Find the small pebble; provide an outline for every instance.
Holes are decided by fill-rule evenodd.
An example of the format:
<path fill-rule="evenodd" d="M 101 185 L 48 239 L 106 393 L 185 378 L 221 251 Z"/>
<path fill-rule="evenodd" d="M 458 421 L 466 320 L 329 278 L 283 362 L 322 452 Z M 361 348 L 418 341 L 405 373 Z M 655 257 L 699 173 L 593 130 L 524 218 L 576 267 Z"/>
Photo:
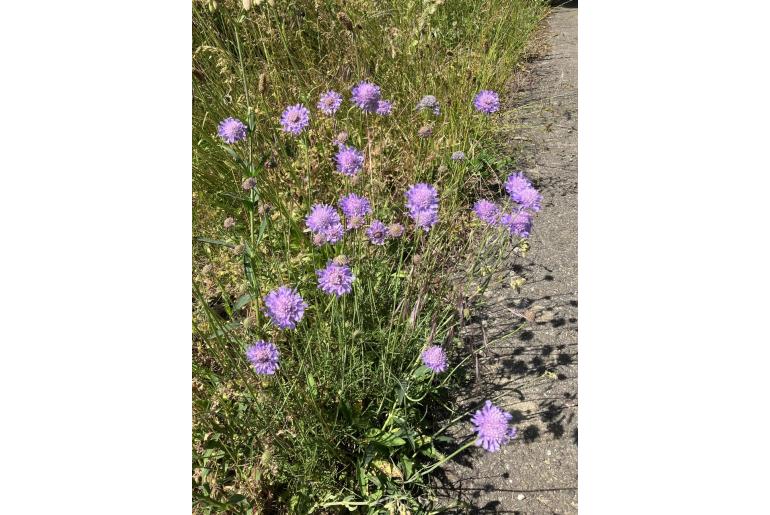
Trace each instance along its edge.
<path fill-rule="evenodd" d="M 517 497 L 518 500 L 520 501 L 524 499 L 526 497 L 522 494 L 519 494 Z"/>

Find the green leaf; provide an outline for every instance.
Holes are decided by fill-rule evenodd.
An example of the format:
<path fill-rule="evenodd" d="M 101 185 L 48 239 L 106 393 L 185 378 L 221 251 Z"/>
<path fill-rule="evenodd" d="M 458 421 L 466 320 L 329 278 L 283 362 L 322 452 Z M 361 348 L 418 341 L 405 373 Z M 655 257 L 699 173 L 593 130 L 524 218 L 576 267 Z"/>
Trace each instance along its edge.
<path fill-rule="evenodd" d="M 217 245 L 224 246 L 231 248 L 235 248 L 235 245 L 222 240 L 217 240 L 201 237 L 195 237 L 194 239 L 200 242 L 213 244 Z"/>
<path fill-rule="evenodd" d="M 246 293 L 239 298 L 233 306 L 233 311 L 237 311 L 253 300 L 253 297 L 251 293 Z"/>

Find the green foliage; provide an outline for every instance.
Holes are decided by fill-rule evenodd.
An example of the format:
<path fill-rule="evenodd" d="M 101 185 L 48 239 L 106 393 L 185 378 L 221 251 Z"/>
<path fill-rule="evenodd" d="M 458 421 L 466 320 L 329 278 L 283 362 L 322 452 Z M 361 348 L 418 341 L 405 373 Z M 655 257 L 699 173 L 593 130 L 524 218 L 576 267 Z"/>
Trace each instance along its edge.
<path fill-rule="evenodd" d="M 471 199 L 510 164 L 494 153 L 489 119 L 472 112 L 471 99 L 480 88 L 501 90 L 545 8 L 536 0 L 451 1 L 253 1 L 246 11 L 240 2 L 193 3 L 193 454 L 193 507 L 198 513 L 431 513 L 434 507 L 428 478 L 434 469 L 468 445 L 450 440 L 436 426 L 443 420 L 459 421 L 446 395 L 455 371 L 472 357 L 459 341 L 457 326 L 474 297 L 489 281 L 490 263 L 480 261 L 485 246 L 467 211 Z M 403 210 L 405 188 L 419 180 L 437 185 L 441 197 L 440 222 L 427 233 L 413 230 L 383 246 L 370 245 L 360 230 L 349 232 L 340 244 L 315 247 L 303 225 L 312 203 L 336 204 L 340 195 L 354 191 L 370 198 L 376 218 L 411 225 Z M 376 82 L 395 105 L 392 117 L 365 116 L 346 101 L 335 118 L 323 117 L 314 109 L 319 93 L 332 88 L 349 97 L 350 87 L 364 78 Z M 309 306 L 296 330 L 279 331 L 262 313 L 264 294 L 282 284 L 296 286 Z M 336 299 L 317 290 L 315 271 L 340 254 L 347 255 L 356 278 L 353 293 Z M 368 158 L 363 172 L 354 181 L 333 172 L 334 136 L 343 129 Z M 245 358 L 244 349 L 258 338 L 275 342 L 281 350 L 280 370 L 273 376 L 257 376 Z M 310 129 L 297 138 L 283 134 L 277 122 L 284 107 L 300 102 L 312 110 Z M 441 344 L 450 356 L 451 371 L 437 376 L 420 364 L 419 352 L 429 344 Z M 248 140 L 229 147 L 216 136 L 217 123 L 230 115 L 249 125 Z M 443 108 L 439 118 L 413 108 L 424 94 L 435 94 Z M 418 138 L 416 129 L 430 122 L 435 130 L 429 139 Z M 455 163 L 449 157 L 454 150 L 464 150 L 469 160 Z M 255 176 L 258 186 L 245 192 L 241 182 Z M 236 226 L 225 231 L 222 220 L 233 216 Z"/>

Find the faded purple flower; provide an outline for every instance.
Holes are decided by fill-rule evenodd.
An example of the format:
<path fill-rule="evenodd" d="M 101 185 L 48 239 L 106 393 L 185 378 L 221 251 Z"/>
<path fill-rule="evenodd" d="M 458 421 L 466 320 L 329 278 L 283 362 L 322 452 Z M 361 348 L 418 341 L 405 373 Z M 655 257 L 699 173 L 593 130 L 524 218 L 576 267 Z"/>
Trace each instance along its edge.
<path fill-rule="evenodd" d="M 518 195 L 518 193 L 527 188 L 531 188 L 532 186 L 531 182 L 526 178 L 522 172 L 516 172 L 509 175 L 506 180 L 504 186 L 509 195 L 513 198 L 514 196 Z"/>
<path fill-rule="evenodd" d="M 412 214 L 413 214 L 419 211 L 438 208 L 438 193 L 435 187 L 426 183 L 417 183 L 409 188 L 405 194 L 407 201 L 406 206 Z"/>
<path fill-rule="evenodd" d="M 443 349 L 437 345 L 433 345 L 424 350 L 421 355 L 421 359 L 424 365 L 436 373 L 444 372 L 447 368 L 447 364 L 446 355 Z"/>
<path fill-rule="evenodd" d="M 421 228 L 425 231 L 429 231 L 432 226 L 438 222 L 438 217 L 437 208 L 435 209 L 429 209 L 415 212 L 411 215 L 417 227 Z"/>
<path fill-rule="evenodd" d="M 377 245 L 383 245 L 387 236 L 387 227 L 381 221 L 377 220 L 373 220 L 366 232 L 367 237 L 369 237 L 371 243 Z"/>
<path fill-rule="evenodd" d="M 370 82 L 364 81 L 352 88 L 352 102 L 361 109 L 366 112 L 374 113 L 378 109 L 381 96 L 380 87 Z"/>
<path fill-rule="evenodd" d="M 498 206 L 494 203 L 485 199 L 481 199 L 476 202 L 473 209 L 478 218 L 490 225 L 496 225 L 500 219 L 500 214 Z"/>
<path fill-rule="evenodd" d="M 507 443 L 516 436 L 517 431 L 515 427 L 509 427 L 509 422 L 512 418 L 511 414 L 503 411 L 488 400 L 484 403 L 484 407 L 476 412 L 471 419 L 474 429 L 477 433 L 477 438 L 474 445 L 480 446 L 490 452 L 496 452 L 501 446 Z"/>
<path fill-rule="evenodd" d="M 385 100 L 380 100 L 377 107 L 376 114 L 384 116 L 390 115 L 392 110 L 392 106 L 393 106 L 392 102 Z"/>
<path fill-rule="evenodd" d="M 388 225 L 387 232 L 387 237 L 393 239 L 398 238 L 402 236 L 405 230 L 404 226 L 399 223 L 393 223 Z"/>
<path fill-rule="evenodd" d="M 532 222 L 532 215 L 527 211 L 522 210 L 509 214 L 503 215 L 500 220 L 500 224 L 508 229 L 512 235 L 525 238 L 529 236 L 530 234 Z"/>
<path fill-rule="evenodd" d="M 338 146 L 342 145 L 347 141 L 348 137 L 348 133 L 344 131 L 342 131 L 337 134 L 333 140 L 333 144 Z"/>
<path fill-rule="evenodd" d="M 245 179 L 242 184 L 242 188 L 247 191 L 253 189 L 257 184 L 257 179 L 254 177 L 250 177 L 246 179 Z"/>
<path fill-rule="evenodd" d="M 238 119 L 229 117 L 220 122 L 218 126 L 218 134 L 227 144 L 233 144 L 246 138 L 247 133 L 247 129 L 246 125 Z"/>
<path fill-rule="evenodd" d="M 422 138 L 426 138 L 430 137 L 433 133 L 433 129 L 431 125 L 426 125 L 421 127 L 418 131 L 418 136 Z"/>
<path fill-rule="evenodd" d="M 276 346 L 272 343 L 262 340 L 258 340 L 257 342 L 246 349 L 246 356 L 249 362 L 251 363 L 257 374 L 270 375 L 274 374 L 279 367 L 279 352 Z"/>
<path fill-rule="evenodd" d="M 456 151 L 452 153 L 451 158 L 452 160 L 457 161 L 463 160 L 467 157 L 463 151 Z"/>
<path fill-rule="evenodd" d="M 339 297 L 352 291 L 352 283 L 355 278 L 349 266 L 336 263 L 330 260 L 325 269 L 316 270 L 316 274 L 318 278 L 318 286 L 324 293 L 337 295 Z"/>
<path fill-rule="evenodd" d="M 303 317 L 304 311 L 308 306 L 303 300 L 296 290 L 286 286 L 282 286 L 268 293 L 264 298 L 264 312 L 271 320 L 277 326 L 282 329 L 294 329 L 296 325 Z"/>
<path fill-rule="evenodd" d="M 420 100 L 416 106 L 417 111 L 430 110 L 433 114 L 437 116 L 440 114 L 440 108 L 439 103 L 435 96 L 431 95 L 426 95 Z"/>
<path fill-rule="evenodd" d="M 229 217 L 224 220 L 223 226 L 225 229 L 229 229 L 233 227 L 235 224 L 235 220 L 233 217 Z"/>
<path fill-rule="evenodd" d="M 337 172 L 353 177 L 360 172 L 364 163 L 364 153 L 351 146 L 347 146 L 341 143 L 339 150 L 335 156 Z"/>
<path fill-rule="evenodd" d="M 309 124 L 309 111 L 303 104 L 297 104 L 292 106 L 287 107 L 282 114 L 280 121 L 284 131 L 298 136 Z"/>
<path fill-rule="evenodd" d="M 525 209 L 528 209 L 536 212 L 541 210 L 541 203 L 542 197 L 534 187 L 527 187 L 515 192 L 515 194 L 511 195 L 511 199 Z"/>
<path fill-rule="evenodd" d="M 483 113 L 490 114 L 499 110 L 499 97 L 496 92 L 489 90 L 481 90 L 476 96 L 474 100 L 474 105 L 477 110 Z"/>
<path fill-rule="evenodd" d="M 342 96 L 337 91 L 330 90 L 320 95 L 319 101 L 317 104 L 318 109 L 325 114 L 331 116 L 339 109 L 342 103 Z"/>

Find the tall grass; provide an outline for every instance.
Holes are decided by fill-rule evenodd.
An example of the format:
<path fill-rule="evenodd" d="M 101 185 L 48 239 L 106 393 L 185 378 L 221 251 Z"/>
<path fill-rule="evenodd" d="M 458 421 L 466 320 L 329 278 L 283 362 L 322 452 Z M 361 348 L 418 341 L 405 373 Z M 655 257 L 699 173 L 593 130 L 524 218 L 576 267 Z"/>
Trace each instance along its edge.
<path fill-rule="evenodd" d="M 489 161 L 494 120 L 473 111 L 471 100 L 480 89 L 502 89 L 545 9 L 537 0 L 443 1 L 275 1 L 244 8 L 240 2 L 197 2 L 193 4 L 193 256 L 193 504 L 196 512 L 261 513 L 428 513 L 434 508 L 428 479 L 434 469 L 470 442 L 453 442 L 444 435 L 438 421 L 457 421 L 445 389 L 471 356 L 457 336 L 470 298 L 490 279 L 483 241 L 503 254 L 521 243 L 477 226 L 469 217 L 470 202 L 499 172 Z M 353 191 L 369 197 L 377 219 L 404 223 L 408 232 L 382 246 L 372 245 L 361 230 L 348 232 L 340 244 L 314 246 L 303 221 L 313 203 L 336 204 L 340 196 Z M 279 330 L 262 312 L 264 294 L 283 284 L 295 286 L 309 306 L 295 330 Z M 433 183 L 440 191 L 440 221 L 429 231 L 415 230 L 404 210 L 404 191 L 415 182 Z M 347 256 L 356 277 L 351 294 L 337 298 L 317 290 L 315 271 L 339 255 Z M 388 118 L 363 113 L 347 102 L 351 86 L 364 79 L 376 82 L 396 107 Z M 364 171 L 352 180 L 334 172 L 332 139 L 341 131 L 347 131 L 350 143 L 366 153 Z M 273 376 L 257 376 L 245 358 L 245 348 L 258 339 L 273 341 L 281 351 L 280 370 Z M 312 110 L 310 128 L 297 138 L 281 132 L 278 120 L 284 108 L 300 102 Z M 228 147 L 217 136 L 217 124 L 229 115 L 246 121 L 250 130 L 246 140 Z M 440 344 L 450 356 L 450 372 L 435 375 L 420 363 L 420 351 L 430 344 Z M 325 117 L 314 109 L 320 93 L 330 88 L 343 93 L 347 99 L 335 117 Z M 434 94 L 442 105 L 440 116 L 414 110 L 424 94 Z M 258 186 L 245 192 L 241 185 L 246 177 L 256 177 Z M 463 150 L 469 159 L 452 162 L 450 154 Z M 420 138 L 418 128 L 431 125 L 432 137 Z M 235 227 L 223 229 L 224 217 L 234 217 Z M 489 240 L 505 239 L 504 246 L 493 246 Z"/>

